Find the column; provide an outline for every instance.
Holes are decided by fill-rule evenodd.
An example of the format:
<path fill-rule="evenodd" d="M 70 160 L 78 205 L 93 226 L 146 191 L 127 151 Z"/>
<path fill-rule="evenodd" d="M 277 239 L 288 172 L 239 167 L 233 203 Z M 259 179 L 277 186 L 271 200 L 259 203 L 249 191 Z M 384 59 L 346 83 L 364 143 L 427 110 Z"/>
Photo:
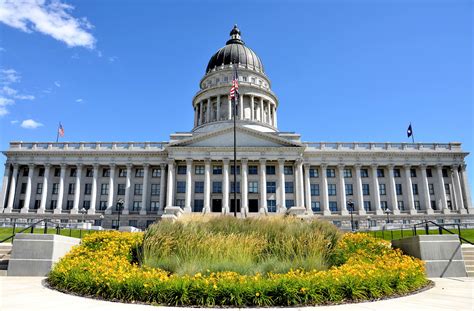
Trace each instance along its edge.
<path fill-rule="evenodd" d="M 464 214 L 467 212 L 464 206 L 463 198 L 462 193 L 461 186 L 458 169 L 460 167 L 457 165 L 453 165 L 452 167 L 453 179 L 453 183 L 455 195 L 455 200 L 457 209 L 459 213 Z"/>
<path fill-rule="evenodd" d="M 414 199 L 412 183 L 411 176 L 411 167 L 410 165 L 406 165 L 404 166 L 405 178 L 405 183 L 407 188 L 406 190 L 408 201 L 408 205 L 409 213 L 412 214 L 416 214 L 417 212 L 414 206 Z"/>
<path fill-rule="evenodd" d="M 268 210 L 267 209 L 267 201 L 266 180 L 266 159 L 260 159 L 260 164 L 259 168 L 260 172 L 259 176 L 260 190 L 260 206 L 259 213 L 262 214 L 267 214 Z"/>
<path fill-rule="evenodd" d="M 198 126 L 198 109 L 197 105 L 195 105 L 194 110 L 194 127 Z"/>
<path fill-rule="evenodd" d="M 141 208 L 139 212 L 140 215 L 146 215 L 147 213 L 147 206 L 149 205 L 148 194 L 149 174 L 150 166 L 148 163 L 144 163 L 143 166 L 143 172 L 142 193 Z"/>
<path fill-rule="evenodd" d="M 200 124 L 198 125 L 202 125 L 204 122 L 203 104 L 203 101 L 200 101 L 199 104 L 200 107 L 199 112 L 200 116 L 199 114 Z"/>
<path fill-rule="evenodd" d="M 260 120 L 263 124 L 264 122 L 264 107 L 263 98 L 260 98 Z"/>
<path fill-rule="evenodd" d="M 244 113 L 243 98 L 244 96 L 243 95 L 239 95 L 239 116 L 240 120 L 243 120 L 244 118 Z"/>
<path fill-rule="evenodd" d="M 110 168 L 109 183 L 109 188 L 108 199 L 107 208 L 105 212 L 107 214 L 112 214 L 114 199 L 114 193 L 115 175 L 116 165 L 114 164 L 110 164 Z"/>
<path fill-rule="evenodd" d="M 1 192 L 0 199 L 0 208 L 5 209 L 6 207 L 6 196 L 9 179 L 10 169 L 10 163 L 6 162 L 4 166 L 4 175 L 3 179 Z"/>
<path fill-rule="evenodd" d="M 47 163 L 44 166 L 45 169 L 43 179 L 43 187 L 41 197 L 41 202 L 39 210 L 38 209 L 37 213 L 43 213 L 45 212 L 47 199 L 49 184 L 49 179 L 50 169 L 51 165 Z"/>
<path fill-rule="evenodd" d="M 348 215 L 347 205 L 347 201 L 346 196 L 345 187 L 344 170 L 345 166 L 341 164 L 341 165 L 336 166 L 338 167 L 338 188 L 337 190 L 340 207 L 341 211 L 341 215 Z"/>
<path fill-rule="evenodd" d="M 449 213 L 449 210 L 447 206 L 447 201 L 446 194 L 444 186 L 444 180 L 442 172 L 443 165 L 439 164 L 436 166 L 438 181 L 438 209 L 439 209 L 444 213 Z"/>
<path fill-rule="evenodd" d="M 163 212 L 165 205 L 166 183 L 166 165 L 165 163 L 161 163 L 160 166 L 160 173 L 161 171 L 160 178 L 160 189 L 159 202 L 160 206 L 159 207 L 159 211 Z"/>
<path fill-rule="evenodd" d="M 206 110 L 207 115 L 206 119 L 207 123 L 211 122 L 211 111 L 212 109 L 211 104 L 211 100 L 209 97 L 207 100 L 207 112 Z"/>
<path fill-rule="evenodd" d="M 254 104 L 255 104 L 254 101 L 254 97 L 252 94 L 250 97 L 251 102 L 250 100 L 251 107 L 249 108 L 251 109 L 250 118 L 252 121 L 255 121 L 254 108 L 255 107 Z"/>
<path fill-rule="evenodd" d="M 294 172 L 294 206 L 300 206 L 302 198 L 300 198 L 300 193 L 298 190 L 300 186 L 301 188 L 300 182 L 298 166 L 297 161 L 299 160 L 295 160 L 293 168 Z"/>
<path fill-rule="evenodd" d="M 11 178 L 10 185 L 9 194 L 6 212 L 8 213 L 12 211 L 15 198 L 16 189 L 17 181 L 19 166 L 18 164 L 13 164 L 13 172 Z"/>
<path fill-rule="evenodd" d="M 241 214 L 244 218 L 248 213 L 248 180 L 247 176 L 248 172 L 248 159 L 241 159 L 241 202 L 242 200 L 241 207 Z"/>
<path fill-rule="evenodd" d="M 220 110 L 221 102 L 221 97 L 219 94 L 217 97 L 217 108 L 216 106 L 217 110 L 216 112 L 217 114 L 216 121 L 220 121 L 221 119 L 221 108 Z"/>
<path fill-rule="evenodd" d="M 425 207 L 426 211 L 426 214 L 433 214 L 433 210 L 431 206 L 431 203 L 429 191 L 428 180 L 426 170 L 426 165 L 422 165 L 420 166 L 421 174 L 421 189 L 422 203 Z"/>
<path fill-rule="evenodd" d="M 285 159 L 278 159 L 278 192 L 279 194 L 277 198 L 278 198 L 277 205 L 277 212 L 281 213 L 285 213 L 287 209 L 286 204 L 285 184 L 285 180 L 284 169 Z"/>
<path fill-rule="evenodd" d="M 275 108 L 275 104 L 272 103 L 271 108 L 272 106 L 272 124 L 275 128 L 276 126 L 276 122 L 275 113 L 276 109 Z"/>
<path fill-rule="evenodd" d="M 463 197 L 465 201 L 465 206 L 470 214 L 474 212 L 472 205 L 472 200 L 469 185 L 468 178 L 466 170 L 466 166 L 464 163 L 462 166 L 461 164 L 462 187 L 463 193 Z"/>
<path fill-rule="evenodd" d="M 300 202 L 299 207 L 305 207 L 304 196 L 304 186 L 303 167 L 303 160 L 301 159 L 297 159 L 296 163 L 297 163 L 298 176 L 299 182 L 298 180 L 299 186 L 296 190 L 299 194 Z"/>
<path fill-rule="evenodd" d="M 322 212 L 323 210 L 323 215 L 331 215 L 331 212 L 329 208 L 328 188 L 327 177 L 327 165 L 325 164 L 321 164 L 320 166 L 321 172 L 320 177 L 321 175 L 321 186 L 320 193 L 321 203 L 320 201 L 321 207 Z"/>
<path fill-rule="evenodd" d="M 192 159 L 186 159 L 186 184 L 185 201 L 184 212 L 189 213 L 191 213 L 191 208 L 192 188 L 192 163 L 193 163 Z"/>
<path fill-rule="evenodd" d="M 274 126 L 276 129 L 277 125 L 277 112 L 276 105 L 275 103 L 274 118 Z"/>
<path fill-rule="evenodd" d="M 24 202 L 24 204 L 20 212 L 23 213 L 28 213 L 28 211 L 30 206 L 32 187 L 32 182 L 34 170 L 34 164 L 29 164 L 28 166 L 28 170 L 27 185 L 25 197 Z"/>
<path fill-rule="evenodd" d="M 224 214 L 228 214 L 230 213 L 229 204 L 229 159 L 225 158 L 223 160 L 223 178 L 222 182 L 223 188 L 223 193 L 222 210 Z"/>
<path fill-rule="evenodd" d="M 168 172 L 167 191 L 167 200 L 166 207 L 169 207 L 174 206 L 174 177 L 175 165 L 174 160 L 169 160 L 168 163 Z"/>
<path fill-rule="evenodd" d="M 205 171 L 204 190 L 204 204 L 203 213 L 209 213 L 211 212 L 210 201 L 210 195 L 211 191 L 210 182 L 210 159 L 206 159 L 205 162 Z"/>
<path fill-rule="evenodd" d="M 54 214 L 58 214 L 62 212 L 63 208 L 64 196 L 64 186 L 66 171 L 67 165 L 65 164 L 61 164 L 60 167 L 60 176 L 58 193 L 57 200 L 57 206 L 55 210 L 54 209 Z"/>
<path fill-rule="evenodd" d="M 76 174 L 75 187 L 74 198 L 73 209 L 69 212 L 72 214 L 76 214 L 79 212 L 79 208 L 81 189 L 81 182 L 82 168 L 82 164 L 77 164 L 76 169 Z"/>
<path fill-rule="evenodd" d="M 394 172 L 394 165 L 388 165 L 387 167 L 389 175 L 389 189 L 390 201 L 391 209 L 394 215 L 398 215 L 400 212 L 398 206 L 398 201 L 396 191 L 395 181 Z"/>
<path fill-rule="evenodd" d="M 376 215 L 383 215 L 384 213 L 381 208 L 379 184 L 377 171 L 378 167 L 375 163 L 371 166 L 372 184 L 372 191 L 373 201 L 375 205 L 375 209 Z"/>
<path fill-rule="evenodd" d="M 355 183 L 356 187 L 355 191 L 356 191 L 355 195 L 356 201 L 356 205 L 359 215 L 365 215 L 366 213 L 363 203 L 363 197 L 362 182 L 360 170 L 361 170 L 361 165 L 355 165 L 355 170 L 356 176 Z"/>
<path fill-rule="evenodd" d="M 95 214 L 96 210 L 97 202 L 97 198 L 98 178 L 99 170 L 99 166 L 97 163 L 93 165 L 93 177 L 92 181 L 91 198 L 91 202 L 89 210 L 86 212 L 89 214 Z"/>
<path fill-rule="evenodd" d="M 130 208 L 130 198 L 131 184 L 132 164 L 127 164 L 126 167 L 126 176 L 125 193 L 124 204 L 122 213 L 125 214 L 123 215 L 129 214 Z"/>
<path fill-rule="evenodd" d="M 310 164 L 308 163 L 306 163 L 303 165 L 304 169 L 304 182 L 305 188 L 304 186 L 305 196 L 305 201 L 306 209 L 308 214 L 312 214 L 311 205 L 311 197 L 310 180 L 310 176 L 309 172 L 310 168 Z"/>
<path fill-rule="evenodd" d="M 228 102 L 228 118 L 226 119 L 231 120 L 232 120 L 232 109 L 233 109 L 232 105 L 232 101 L 229 97 Z"/>

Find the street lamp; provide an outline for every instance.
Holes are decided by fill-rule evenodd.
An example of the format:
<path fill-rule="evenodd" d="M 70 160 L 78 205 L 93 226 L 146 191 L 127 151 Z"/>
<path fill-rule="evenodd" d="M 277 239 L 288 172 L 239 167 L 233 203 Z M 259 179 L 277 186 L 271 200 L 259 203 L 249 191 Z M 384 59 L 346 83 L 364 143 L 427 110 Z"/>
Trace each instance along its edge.
<path fill-rule="evenodd" d="M 371 215 L 367 216 L 368 230 L 372 229 L 371 228 L 371 216 L 369 216 Z"/>
<path fill-rule="evenodd" d="M 84 207 L 80 209 L 80 212 L 82 216 L 82 221 L 80 222 L 84 223 L 84 216 L 87 212 L 87 211 Z"/>
<path fill-rule="evenodd" d="M 117 202 L 116 207 L 118 211 L 118 217 L 117 226 L 117 230 L 119 230 L 120 226 L 120 218 L 122 210 L 124 203 L 124 201 L 121 197 Z"/>
<path fill-rule="evenodd" d="M 390 222 L 389 215 L 391 211 L 388 207 L 387 207 L 384 212 L 385 212 L 385 213 L 387 216 L 387 224 L 391 223 Z"/>
<path fill-rule="evenodd" d="M 354 208 L 354 204 L 351 199 L 347 202 L 347 206 L 350 213 L 351 219 L 351 231 L 353 232 L 355 231 L 354 228 L 353 214 Z"/>

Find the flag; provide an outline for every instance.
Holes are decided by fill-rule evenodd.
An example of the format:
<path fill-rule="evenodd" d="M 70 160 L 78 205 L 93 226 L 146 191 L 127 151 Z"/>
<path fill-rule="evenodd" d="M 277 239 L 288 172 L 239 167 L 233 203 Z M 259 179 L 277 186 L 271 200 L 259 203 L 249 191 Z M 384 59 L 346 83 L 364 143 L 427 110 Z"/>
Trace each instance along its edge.
<path fill-rule="evenodd" d="M 412 127 L 411 122 L 407 130 L 407 137 L 410 137 L 414 134 L 413 133 Z"/>
<path fill-rule="evenodd" d="M 235 68 L 234 75 L 232 82 L 232 86 L 230 90 L 230 98 L 233 99 L 236 97 L 236 92 L 238 95 L 238 78 L 237 71 Z"/>
<path fill-rule="evenodd" d="M 61 123 L 59 123 L 58 131 L 58 135 L 61 137 L 65 136 L 64 135 L 64 129 Z"/>

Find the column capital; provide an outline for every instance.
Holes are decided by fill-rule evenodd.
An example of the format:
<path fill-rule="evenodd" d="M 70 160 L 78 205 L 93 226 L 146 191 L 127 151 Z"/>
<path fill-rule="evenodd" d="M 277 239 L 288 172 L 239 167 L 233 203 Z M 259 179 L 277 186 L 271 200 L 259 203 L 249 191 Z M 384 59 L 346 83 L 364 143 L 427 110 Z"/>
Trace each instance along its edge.
<path fill-rule="evenodd" d="M 63 169 L 67 168 L 68 164 L 64 163 L 62 163 L 61 162 L 60 167 Z"/>
<path fill-rule="evenodd" d="M 115 163 L 110 163 L 109 166 L 111 169 L 115 169 L 116 165 Z"/>
<path fill-rule="evenodd" d="M 165 169 L 166 163 L 160 163 L 160 167 L 163 171 Z"/>
<path fill-rule="evenodd" d="M 437 169 L 441 169 L 445 166 L 443 164 L 439 163 L 435 165 Z"/>
<path fill-rule="evenodd" d="M 286 161 L 286 159 L 282 158 L 280 158 L 276 161 L 278 161 L 279 165 L 284 165 Z"/>
<path fill-rule="evenodd" d="M 30 169 L 34 169 L 35 165 L 36 164 L 31 163 L 29 164 L 28 165 L 29 170 Z"/>
<path fill-rule="evenodd" d="M 148 163 L 143 163 L 143 168 L 149 168 L 150 166 L 150 164 Z"/>
<path fill-rule="evenodd" d="M 226 158 L 222 159 L 224 165 L 229 165 L 230 161 L 229 158 Z"/>
<path fill-rule="evenodd" d="M 393 170 L 395 166 L 395 164 L 391 163 L 387 164 L 386 166 L 389 170 Z"/>
<path fill-rule="evenodd" d="M 170 165 L 174 166 L 175 164 L 175 159 L 167 159 L 167 164 Z"/>
<path fill-rule="evenodd" d="M 310 163 L 307 162 L 303 163 L 304 170 L 305 169 L 309 169 L 311 165 Z"/>
<path fill-rule="evenodd" d="M 339 170 L 344 170 L 346 165 L 341 163 L 342 164 L 338 164 L 337 167 Z"/>
<path fill-rule="evenodd" d="M 50 168 L 51 167 L 51 163 L 45 163 L 44 166 L 46 168 Z"/>
<path fill-rule="evenodd" d="M 303 159 L 301 158 L 296 158 L 295 163 L 298 164 L 298 165 L 303 163 Z"/>
<path fill-rule="evenodd" d="M 426 163 L 422 163 L 418 166 L 422 169 L 426 169 L 428 165 Z"/>
<path fill-rule="evenodd" d="M 467 164 L 463 163 L 461 165 L 461 169 L 464 173 L 465 172 L 467 168 Z"/>
<path fill-rule="evenodd" d="M 369 166 L 373 169 L 378 169 L 379 165 L 375 163 L 374 163 Z"/>
<path fill-rule="evenodd" d="M 357 163 L 353 165 L 355 167 L 353 168 L 359 169 L 363 166 L 361 165 L 363 164 Z"/>
<path fill-rule="evenodd" d="M 452 170 L 459 170 L 459 164 L 452 164 L 451 167 Z"/>
<path fill-rule="evenodd" d="M 131 170 L 133 166 L 133 164 L 131 163 L 127 163 L 126 166 L 127 170 Z"/>
<path fill-rule="evenodd" d="M 15 164 L 12 164 L 14 169 L 18 169 L 19 168 L 19 164 L 17 163 L 13 163 Z"/>
<path fill-rule="evenodd" d="M 77 169 L 82 169 L 83 165 L 82 163 L 77 163 L 76 166 Z"/>
<path fill-rule="evenodd" d="M 407 170 L 411 169 L 412 165 L 410 164 L 404 164 L 403 166 L 405 170 Z"/>
<path fill-rule="evenodd" d="M 326 169 L 328 166 L 326 163 L 322 163 L 319 165 L 322 170 Z"/>
<path fill-rule="evenodd" d="M 192 165 L 193 161 L 193 159 L 191 158 L 186 158 L 186 160 L 185 160 L 187 165 Z"/>
<path fill-rule="evenodd" d="M 244 165 L 244 164 L 247 165 L 248 163 L 248 159 L 246 158 L 242 158 L 241 160 L 241 164 Z"/>
<path fill-rule="evenodd" d="M 206 165 L 210 165 L 211 161 L 211 159 L 209 158 L 205 158 L 204 161 L 205 166 Z"/>
<path fill-rule="evenodd" d="M 261 165 L 265 165 L 267 160 L 265 158 L 261 158 L 260 160 L 259 158 L 259 162 Z"/>

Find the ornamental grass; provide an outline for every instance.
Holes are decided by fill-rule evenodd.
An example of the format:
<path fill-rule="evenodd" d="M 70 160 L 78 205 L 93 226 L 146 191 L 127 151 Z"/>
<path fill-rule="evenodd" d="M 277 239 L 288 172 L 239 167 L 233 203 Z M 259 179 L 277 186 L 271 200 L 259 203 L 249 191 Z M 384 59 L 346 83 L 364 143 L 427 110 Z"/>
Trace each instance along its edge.
<path fill-rule="evenodd" d="M 233 271 L 216 271 L 208 270 L 191 274 L 181 274 L 139 263 L 139 254 L 145 247 L 148 238 L 153 240 L 152 247 L 154 254 L 163 247 L 155 248 L 157 241 L 151 233 L 124 233 L 108 231 L 94 233 L 84 238 L 80 244 L 58 262 L 48 276 L 48 281 L 51 286 L 63 291 L 110 300 L 129 302 L 140 302 L 161 305 L 184 306 L 291 306 L 339 303 L 382 298 L 387 296 L 404 294 L 419 289 L 427 284 L 422 261 L 402 254 L 400 250 L 393 250 L 387 242 L 361 234 L 346 233 L 337 241 L 327 262 L 332 261 L 333 265 L 324 270 L 306 270 L 297 268 L 281 273 L 272 271 L 264 273 L 244 274 Z M 286 253 L 278 251 L 274 255 Z M 216 234 L 222 229 L 216 229 Z"/>

